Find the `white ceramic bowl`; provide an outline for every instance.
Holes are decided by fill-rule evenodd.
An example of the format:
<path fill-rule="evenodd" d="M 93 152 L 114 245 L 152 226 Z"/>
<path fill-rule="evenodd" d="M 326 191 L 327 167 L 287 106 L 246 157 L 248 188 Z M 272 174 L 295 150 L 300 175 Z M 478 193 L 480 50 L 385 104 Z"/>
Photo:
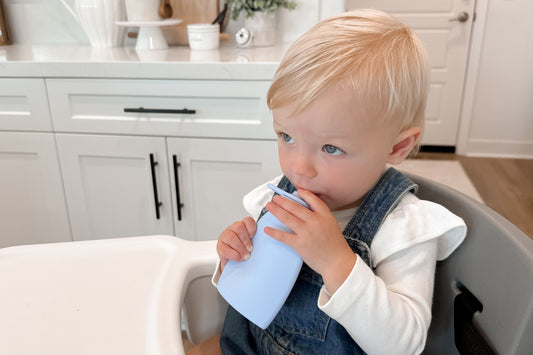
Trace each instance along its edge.
<path fill-rule="evenodd" d="M 219 32 L 220 34 L 219 24 L 188 24 L 187 27 L 189 45 L 192 50 L 211 50 L 219 48 Z"/>

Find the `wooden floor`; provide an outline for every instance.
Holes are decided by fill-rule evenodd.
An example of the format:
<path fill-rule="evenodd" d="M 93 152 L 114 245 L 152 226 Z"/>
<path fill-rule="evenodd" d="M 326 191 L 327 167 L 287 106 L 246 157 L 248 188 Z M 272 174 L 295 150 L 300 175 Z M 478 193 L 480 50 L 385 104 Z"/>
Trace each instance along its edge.
<path fill-rule="evenodd" d="M 448 153 L 419 153 L 416 159 L 431 159 L 458 160 L 462 166 L 487 206 L 499 213 L 533 239 L 533 159 L 478 158 L 474 157 L 466 157 Z"/>

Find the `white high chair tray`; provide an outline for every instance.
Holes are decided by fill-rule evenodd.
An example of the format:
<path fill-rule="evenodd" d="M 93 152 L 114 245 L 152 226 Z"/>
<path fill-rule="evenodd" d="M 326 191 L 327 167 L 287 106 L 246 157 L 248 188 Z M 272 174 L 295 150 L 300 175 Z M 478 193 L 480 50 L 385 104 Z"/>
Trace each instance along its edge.
<path fill-rule="evenodd" d="M 212 242 L 192 242 L 169 236 L 139 237 L 13 247 L 0 250 L 0 335 L 0 354 L 182 354 L 180 315 L 185 286 L 194 276 L 189 273 L 200 262 L 210 266 L 207 272 L 211 272 L 216 258 Z"/>

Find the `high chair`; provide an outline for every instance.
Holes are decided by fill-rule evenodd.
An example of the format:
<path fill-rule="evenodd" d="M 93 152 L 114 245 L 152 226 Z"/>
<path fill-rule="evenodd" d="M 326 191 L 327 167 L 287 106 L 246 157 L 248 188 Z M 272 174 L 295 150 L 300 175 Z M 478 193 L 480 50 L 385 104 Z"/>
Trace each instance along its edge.
<path fill-rule="evenodd" d="M 209 281 L 217 259 L 215 249 L 216 241 L 193 242 L 170 236 L 150 236 L 78 242 L 11 247 L 0 249 L 0 354 L 52 354 L 56 355 L 85 354 L 158 354 L 184 354 L 181 330 L 185 328 L 191 343 L 198 343 L 219 333 L 227 306 Z M 465 219 L 469 229 L 465 242 L 446 260 L 437 264 L 432 322 L 424 354 L 531 354 L 533 347 L 533 241 L 502 217 L 487 207 L 459 192 L 421 177 L 409 175 L 419 186 L 419 198 L 438 202 Z"/>
<path fill-rule="evenodd" d="M 406 174 L 419 185 L 418 198 L 437 202 L 464 219 L 469 231 L 464 242 L 449 258 L 437 264 L 431 326 L 429 331 L 424 354 L 489 354 L 493 353 L 505 355 L 533 354 L 533 240 L 526 235 L 495 211 L 460 192 L 430 180 L 414 175 Z"/>
<path fill-rule="evenodd" d="M 173 354 L 185 354 L 182 341 L 181 307 L 192 296 L 191 306 L 184 309 L 194 311 L 189 328 L 184 320 L 183 325 L 189 330 L 191 340 L 197 342 L 219 332 L 218 322 L 210 322 L 211 319 L 221 319 L 225 313 L 223 301 L 219 300 L 215 288 L 209 284 L 217 260 L 216 241 L 193 242 L 170 236 L 150 236 L 10 247 L 0 250 L 0 354 L 57 355 L 90 354 L 98 355 Z M 207 285 L 211 290 L 203 292 Z"/>

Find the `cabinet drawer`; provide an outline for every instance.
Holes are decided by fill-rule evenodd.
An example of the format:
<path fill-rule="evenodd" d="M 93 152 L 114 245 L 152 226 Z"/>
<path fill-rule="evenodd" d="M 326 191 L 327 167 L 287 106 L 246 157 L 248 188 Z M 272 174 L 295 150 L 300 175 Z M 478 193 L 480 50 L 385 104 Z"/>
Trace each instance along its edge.
<path fill-rule="evenodd" d="M 270 81 L 241 81 L 221 80 L 217 81 L 193 80 L 64 79 L 46 79 L 50 103 L 55 130 L 59 132 L 109 133 L 178 136 L 249 138 L 274 138 L 270 112 L 267 107 L 265 97 Z"/>
<path fill-rule="evenodd" d="M 43 79 L 19 78 L 0 78 L 0 130 L 48 131 L 52 129 L 45 85 Z"/>

